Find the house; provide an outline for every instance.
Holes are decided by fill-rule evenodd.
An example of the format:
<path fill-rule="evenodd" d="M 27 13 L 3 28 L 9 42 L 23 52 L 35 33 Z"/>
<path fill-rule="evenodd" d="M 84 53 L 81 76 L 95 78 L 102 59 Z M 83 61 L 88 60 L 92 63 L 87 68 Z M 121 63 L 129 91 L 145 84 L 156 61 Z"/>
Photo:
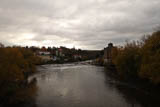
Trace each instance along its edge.
<path fill-rule="evenodd" d="M 83 57 L 80 55 L 77 54 L 73 55 L 74 59 L 81 59 Z"/>
<path fill-rule="evenodd" d="M 51 55 L 51 53 L 46 51 L 40 51 L 39 50 L 38 55 L 45 55 L 43 56 Z"/>
<path fill-rule="evenodd" d="M 37 55 L 38 56 L 45 62 L 53 60 L 53 58 L 50 52 L 46 51 L 39 51 L 36 53 Z"/>
<path fill-rule="evenodd" d="M 62 48 L 58 48 L 60 49 L 56 50 L 56 56 L 63 57 L 66 55 L 64 54 L 63 53 L 63 49 Z"/>

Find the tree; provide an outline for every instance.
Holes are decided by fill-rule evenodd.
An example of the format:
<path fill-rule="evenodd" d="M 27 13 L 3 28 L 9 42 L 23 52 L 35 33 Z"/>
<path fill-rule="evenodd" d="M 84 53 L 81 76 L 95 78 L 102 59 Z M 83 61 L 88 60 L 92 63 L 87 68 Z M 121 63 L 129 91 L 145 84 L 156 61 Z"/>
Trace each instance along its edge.
<path fill-rule="evenodd" d="M 140 77 L 149 79 L 150 80 L 154 83 L 156 84 L 160 83 L 160 31 L 156 31 L 158 32 L 155 32 L 151 35 L 146 38 L 145 39 L 144 46 L 143 46 L 141 51 L 142 53 L 142 63 L 139 74 L 140 76 Z"/>

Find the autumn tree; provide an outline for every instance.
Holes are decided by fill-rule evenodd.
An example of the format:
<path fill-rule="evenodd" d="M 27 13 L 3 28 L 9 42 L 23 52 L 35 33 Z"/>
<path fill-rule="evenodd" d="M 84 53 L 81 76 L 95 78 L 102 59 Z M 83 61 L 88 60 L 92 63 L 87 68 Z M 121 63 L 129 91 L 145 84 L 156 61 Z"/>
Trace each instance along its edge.
<path fill-rule="evenodd" d="M 40 59 L 33 54 L 33 52 L 28 49 L 19 47 L 10 47 L 6 48 L 0 48 L 0 88 L 0 102 L 6 95 L 6 97 L 11 96 L 15 93 L 16 90 L 20 88 L 22 84 L 24 84 L 27 80 L 28 76 L 32 73 L 36 71 L 35 69 L 36 69 L 35 65 Z"/>
<path fill-rule="evenodd" d="M 140 51 L 139 47 L 137 46 L 135 42 L 131 42 L 133 43 L 128 43 L 126 44 L 124 49 L 122 50 L 119 49 L 118 51 L 118 55 L 115 57 L 113 61 L 117 68 L 118 73 L 122 76 L 126 78 L 136 77 L 137 76 L 137 72 L 139 71 L 140 62 L 141 58 Z"/>
<path fill-rule="evenodd" d="M 142 63 L 139 74 L 140 76 L 140 77 L 149 79 L 150 80 L 154 83 L 156 84 L 160 83 L 160 31 L 156 31 L 158 32 L 155 32 L 151 35 L 146 38 L 145 37 L 144 45 L 141 50 L 143 58 L 142 56 Z"/>

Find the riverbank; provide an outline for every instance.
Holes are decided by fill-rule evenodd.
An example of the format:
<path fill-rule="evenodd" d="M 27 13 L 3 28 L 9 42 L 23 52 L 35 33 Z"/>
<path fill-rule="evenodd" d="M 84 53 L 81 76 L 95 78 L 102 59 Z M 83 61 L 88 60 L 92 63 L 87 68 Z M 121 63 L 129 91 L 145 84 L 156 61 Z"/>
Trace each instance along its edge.
<path fill-rule="evenodd" d="M 93 63 L 94 65 L 98 65 L 107 67 L 111 72 L 115 70 L 114 75 L 116 75 L 116 78 L 119 78 L 125 82 L 132 85 L 133 86 L 142 88 L 144 90 L 148 91 L 152 93 L 158 93 L 158 92 L 160 85 L 160 39 L 160 30 L 158 31 L 156 31 L 151 34 L 147 36 L 144 36 L 141 40 L 128 42 L 122 47 L 119 48 L 117 47 L 112 48 L 107 51 L 109 52 L 104 52 L 104 55 L 96 59 Z"/>
<path fill-rule="evenodd" d="M 40 61 L 40 59 L 33 54 L 33 52 L 28 49 L 19 47 L 10 47 L 6 48 L 0 48 L 0 88 L 0 105 L 4 106 L 8 105 L 17 104 L 30 99 L 30 98 L 27 94 L 28 90 L 29 92 L 33 89 L 29 86 L 33 83 L 28 83 L 28 77 L 33 74 L 37 72 L 36 69 L 36 63 L 37 65 Z"/>
<path fill-rule="evenodd" d="M 119 85 L 126 86 L 127 86 L 134 89 L 146 94 L 151 96 L 154 97 L 154 96 L 156 97 L 160 96 L 160 90 L 159 92 L 160 88 L 160 85 L 156 85 L 154 84 L 150 81 L 149 80 L 136 77 L 135 78 L 129 77 L 125 78 L 117 72 L 116 68 L 107 66 L 105 66 L 105 71 L 106 75 L 108 75 L 112 78 L 116 80 L 117 82 L 121 82 L 121 84 Z"/>
<path fill-rule="evenodd" d="M 143 93 L 150 94 L 148 95 L 155 96 L 160 96 L 160 85 L 158 84 L 154 84 L 150 81 L 148 79 L 137 77 L 139 76 L 133 75 L 135 76 L 131 75 L 125 75 L 118 71 L 116 65 L 112 63 L 106 63 L 105 65 L 103 61 L 99 59 L 100 60 L 95 60 L 90 64 L 97 66 L 101 66 L 105 67 L 106 75 L 111 75 L 109 76 L 120 82 L 124 82 L 123 83 L 122 85 L 126 85 L 133 89 L 141 91 Z"/>

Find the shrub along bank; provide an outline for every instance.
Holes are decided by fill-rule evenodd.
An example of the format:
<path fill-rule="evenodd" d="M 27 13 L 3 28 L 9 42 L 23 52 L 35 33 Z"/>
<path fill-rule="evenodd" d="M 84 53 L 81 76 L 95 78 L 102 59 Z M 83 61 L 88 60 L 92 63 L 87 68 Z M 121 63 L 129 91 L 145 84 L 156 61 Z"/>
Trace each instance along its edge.
<path fill-rule="evenodd" d="M 132 78 L 139 78 L 143 79 L 148 80 L 152 83 L 156 85 L 159 85 L 160 83 L 160 31 L 158 31 L 151 34 L 152 35 L 145 36 L 139 41 L 134 41 L 126 44 L 123 49 L 117 49 L 118 53 L 117 55 L 113 57 L 113 63 L 115 64 L 118 74 L 120 74 L 122 77 L 127 79 Z"/>
<path fill-rule="evenodd" d="M 18 47 L 20 48 L 0 48 L 0 88 L 0 104 L 8 101 L 11 97 L 11 96 L 15 96 L 16 92 L 23 87 L 25 87 L 25 85 L 27 81 L 28 76 L 33 73 L 36 72 L 36 67 L 34 66 L 40 62 L 40 59 L 33 54 L 29 49 Z M 14 99 L 13 97 L 12 99 Z"/>

